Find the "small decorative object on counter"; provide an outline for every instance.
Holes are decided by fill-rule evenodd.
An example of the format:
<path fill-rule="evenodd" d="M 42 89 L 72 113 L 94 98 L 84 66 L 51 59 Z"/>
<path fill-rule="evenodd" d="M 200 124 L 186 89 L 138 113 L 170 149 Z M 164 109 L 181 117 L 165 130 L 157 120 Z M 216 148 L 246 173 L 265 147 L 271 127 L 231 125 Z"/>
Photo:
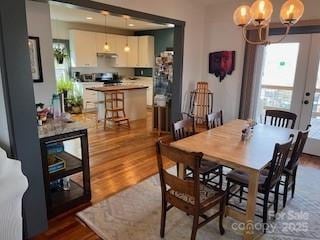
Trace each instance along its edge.
<path fill-rule="evenodd" d="M 56 119 L 60 118 L 61 116 L 61 100 L 59 95 L 57 94 L 53 94 L 52 100 L 52 104 L 53 118 Z"/>
<path fill-rule="evenodd" d="M 241 140 L 244 141 L 248 140 L 250 138 L 252 134 L 252 129 L 249 125 L 248 127 L 243 129 L 242 131 Z"/>
<path fill-rule="evenodd" d="M 37 115 L 38 125 L 40 126 L 45 122 L 47 121 L 47 117 L 48 117 L 49 110 L 48 108 L 44 108 L 44 104 L 42 103 L 38 103 L 37 105 L 36 103 L 36 107 Z"/>

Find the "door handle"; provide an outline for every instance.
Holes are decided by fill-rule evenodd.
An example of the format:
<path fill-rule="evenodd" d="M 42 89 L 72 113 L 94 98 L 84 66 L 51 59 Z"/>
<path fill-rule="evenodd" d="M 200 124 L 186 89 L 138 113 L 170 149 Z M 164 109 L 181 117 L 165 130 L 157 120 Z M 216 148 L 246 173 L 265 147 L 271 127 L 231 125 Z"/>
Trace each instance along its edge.
<path fill-rule="evenodd" d="M 306 99 L 303 103 L 306 105 L 310 104 L 309 103 L 308 99 L 307 101 Z"/>

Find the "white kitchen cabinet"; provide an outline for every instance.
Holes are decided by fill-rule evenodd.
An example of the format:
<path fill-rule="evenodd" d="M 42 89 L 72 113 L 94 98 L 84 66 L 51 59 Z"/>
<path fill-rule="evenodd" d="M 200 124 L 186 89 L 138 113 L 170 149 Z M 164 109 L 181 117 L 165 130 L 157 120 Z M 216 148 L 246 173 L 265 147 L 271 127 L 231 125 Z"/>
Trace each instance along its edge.
<path fill-rule="evenodd" d="M 112 53 L 116 53 L 116 35 L 112 34 L 98 33 L 96 33 L 96 48 L 97 53 L 107 53 L 105 52 Z M 106 51 L 104 48 L 104 46 L 106 42 L 108 43 L 109 47 L 109 51 Z"/>
<path fill-rule="evenodd" d="M 127 66 L 135 68 L 135 67 L 139 67 L 139 62 L 138 49 L 138 45 L 139 37 L 133 36 L 129 36 L 128 39 L 128 44 L 130 48 L 130 51 L 127 53 L 128 57 L 128 62 Z"/>
<path fill-rule="evenodd" d="M 95 104 L 91 102 L 94 102 L 98 101 L 98 99 L 97 92 L 89 90 L 87 90 L 87 88 L 98 87 L 102 87 L 103 85 L 103 83 L 97 82 L 78 82 L 76 85 L 83 98 L 83 105 L 84 111 L 86 111 L 95 110 L 96 108 Z M 86 102 L 90 102 L 91 103 L 88 103 Z"/>
<path fill-rule="evenodd" d="M 129 36 L 115 35 L 116 43 L 116 52 L 118 56 L 117 57 L 115 63 L 115 67 L 127 67 L 128 65 L 128 53 L 124 51 L 124 49 L 127 43 L 128 37 Z"/>
<path fill-rule="evenodd" d="M 96 33 L 92 32 L 83 31 L 75 30 L 70 30 L 70 45 L 71 59 L 71 63 L 72 67 L 97 67 L 97 56 L 96 37 Z"/>
<path fill-rule="evenodd" d="M 152 36 L 140 36 L 138 42 L 138 47 L 139 51 L 138 52 L 139 58 L 138 63 L 139 67 L 149 68 L 153 68 L 154 66 L 155 59 L 154 50 L 154 37 Z"/>

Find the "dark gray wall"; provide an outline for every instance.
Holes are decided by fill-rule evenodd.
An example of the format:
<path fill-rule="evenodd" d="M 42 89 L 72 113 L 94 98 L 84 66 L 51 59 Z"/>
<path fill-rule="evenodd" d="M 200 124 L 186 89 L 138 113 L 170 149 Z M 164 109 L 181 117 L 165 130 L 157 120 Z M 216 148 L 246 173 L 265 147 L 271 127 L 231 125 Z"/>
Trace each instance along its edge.
<path fill-rule="evenodd" d="M 27 30 L 25 0 L 1 0 L 0 9 L 0 62 L 4 97 L 8 122 L 8 129 L 10 141 L 11 155 L 21 161 L 22 165 L 22 170 L 28 179 L 29 187 L 23 198 L 24 237 L 29 238 L 39 233 L 47 228 L 47 221 L 45 199 L 42 171 L 42 166 L 39 141 L 37 131 L 36 115 L 34 99 L 33 84 L 31 75 L 30 62 L 27 42 L 28 38 Z"/>

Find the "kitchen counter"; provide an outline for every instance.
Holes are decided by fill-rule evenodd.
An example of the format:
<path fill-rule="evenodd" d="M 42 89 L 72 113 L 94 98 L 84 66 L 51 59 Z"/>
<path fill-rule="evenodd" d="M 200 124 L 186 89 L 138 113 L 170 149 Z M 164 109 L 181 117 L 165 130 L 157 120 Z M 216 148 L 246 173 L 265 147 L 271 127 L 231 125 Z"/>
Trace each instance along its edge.
<path fill-rule="evenodd" d="M 131 90 L 144 89 L 148 88 L 148 86 L 132 84 L 128 85 L 124 84 L 120 84 L 120 85 L 107 86 L 99 87 L 90 87 L 85 89 L 99 92 L 121 91 L 127 91 Z"/>
<path fill-rule="evenodd" d="M 38 135 L 40 139 L 41 139 L 54 136 L 73 132 L 81 130 L 85 130 L 88 128 L 79 122 L 67 122 L 60 120 L 54 120 L 50 119 L 45 123 L 41 126 L 38 126 Z"/>

